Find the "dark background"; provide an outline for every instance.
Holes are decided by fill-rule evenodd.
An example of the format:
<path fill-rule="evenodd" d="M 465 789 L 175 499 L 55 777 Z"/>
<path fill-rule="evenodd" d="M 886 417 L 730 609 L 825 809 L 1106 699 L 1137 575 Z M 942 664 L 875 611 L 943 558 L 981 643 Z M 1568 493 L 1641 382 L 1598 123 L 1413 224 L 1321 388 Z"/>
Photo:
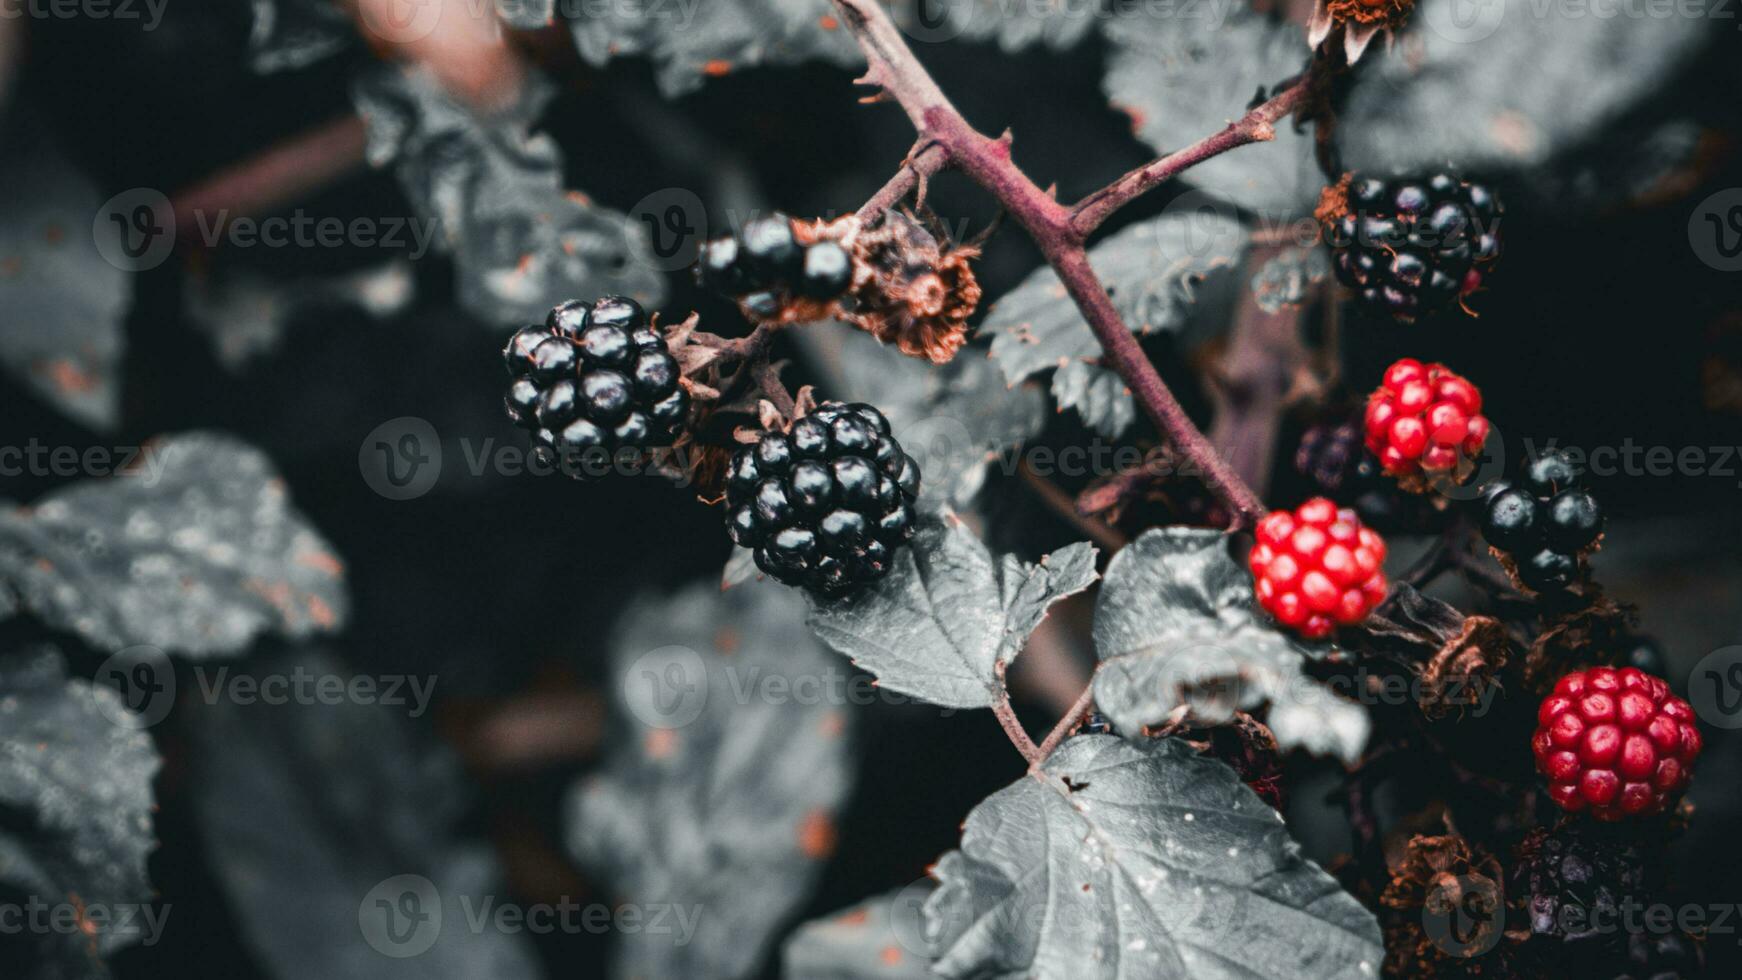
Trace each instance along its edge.
<path fill-rule="evenodd" d="M 417 299 L 410 311 L 381 322 L 338 304 L 299 312 L 276 351 L 233 372 L 220 365 L 184 310 L 185 260 L 137 276 L 125 364 L 121 431 L 99 437 L 9 384 L 0 442 L 127 446 L 157 433 L 207 427 L 233 431 L 266 450 L 287 478 L 296 504 L 346 558 L 355 612 L 337 647 L 357 671 L 439 673 L 436 707 L 421 723 L 464 750 L 470 717 L 526 693 L 600 688 L 610 618 L 633 593 L 716 575 L 729 549 L 717 517 L 688 491 L 645 479 L 582 485 L 564 479 L 448 474 L 434 492 L 407 503 L 381 499 L 358 478 L 357 447 L 376 424 L 405 414 L 428 418 L 447 439 L 520 439 L 500 415 L 499 336 L 454 309 L 448 261 L 433 255 L 416 265 Z M 1737 104 L 1723 80 L 1736 69 L 1735 46 L 1724 36 L 1660 100 L 1699 108 L 1708 121 L 1712 163 L 1655 201 L 1591 211 L 1499 182 L 1508 202 L 1505 258 L 1477 317 L 1406 328 L 1349 320 L 1343 348 L 1345 379 L 1363 391 L 1397 355 L 1442 359 L 1478 381 L 1504 430 L 1576 445 L 1742 446 L 1742 393 L 1711 400 L 1714 379 L 1742 386 L 1742 279 L 1704 267 L 1687 246 L 1687 218 L 1706 194 L 1742 184 Z M 130 187 L 180 188 L 291 135 L 350 111 L 347 57 L 264 78 L 245 66 L 246 10 L 173 4 L 155 33 L 87 22 L 36 22 L 17 96 L 110 194 Z M 767 195 L 757 203 L 804 215 L 851 211 L 890 175 L 912 138 L 897 109 L 857 106 L 851 72 L 823 67 L 739 71 L 650 114 L 659 100 L 648 66 L 632 59 L 595 72 L 554 44 L 539 46 L 563 89 L 545 121 L 566 151 L 571 184 L 622 210 L 656 187 L 689 187 L 713 201 L 694 164 L 665 151 L 674 126 L 723 153 Z M 859 783 L 833 859 L 803 917 L 825 913 L 913 879 L 956 841 L 962 815 L 1017 771 L 999 730 L 982 714 L 866 708 Z M 1669 654 L 1675 687 L 1710 649 L 1742 640 L 1741 477 L 1613 477 L 1593 482 L 1614 522 L 1597 570 L 1618 596 L 1638 603 Z M 1017 161 L 1066 200 L 1078 198 L 1150 156 L 1100 92 L 1102 47 L 1093 37 L 1071 51 L 1009 54 L 978 45 L 928 46 L 921 54 L 977 126 L 1015 130 Z M 120 978 L 255 976 L 188 814 L 174 725 L 156 732 L 165 756 L 152 878 L 176 911 L 160 946 L 127 949 L 112 961 Z M 467 830 L 501 845 L 511 877 L 530 902 L 555 884 L 586 894 L 562 852 L 560 797 L 587 757 L 517 772 L 482 771 Z M 1736 901 L 1734 842 L 1742 821 L 1742 738 L 1712 729 L 1692 794 L 1699 815 L 1675 854 L 1674 876 L 1689 901 Z M 382 257 L 356 249 L 258 250 L 197 256 L 207 270 L 250 267 L 285 276 L 354 270 Z M 391 173 L 359 174 L 298 203 L 309 215 L 382 216 L 410 213 Z M 976 271 L 994 300 L 1038 265 L 1038 254 L 1012 225 L 992 242 Z M 1047 524 L 1012 542 L 1037 552 L 1077 535 L 1036 508 L 1017 481 L 994 479 L 989 499 Z M 579 936 L 537 940 L 553 977 L 597 974 L 604 940 Z M 673 274 L 666 315 L 698 309 L 711 330 L 740 332 L 734 311 Z M 934 184 L 936 209 L 980 226 L 993 216 L 986 197 L 958 177 Z M 1307 800 L 1295 806 L 1300 833 L 1327 860 L 1343 832 L 1336 814 Z M 1207 404 L 1182 355 L 1159 344 L 1154 354 L 1195 410 Z M 1713 939 L 1710 976 L 1736 976 L 1742 965 L 1734 936 Z M 1269 504 L 1295 503 L 1306 491 L 1280 460 Z M 0 496 L 29 501 L 54 481 L 0 481 Z M 1118 216 L 1119 224 L 1160 211 L 1166 191 Z M 1032 729 L 1051 725 L 1048 706 L 1020 703 Z M 1046 436 L 1060 442 L 1083 437 L 1068 417 Z M 1285 451 L 1306 419 L 1284 421 Z"/>

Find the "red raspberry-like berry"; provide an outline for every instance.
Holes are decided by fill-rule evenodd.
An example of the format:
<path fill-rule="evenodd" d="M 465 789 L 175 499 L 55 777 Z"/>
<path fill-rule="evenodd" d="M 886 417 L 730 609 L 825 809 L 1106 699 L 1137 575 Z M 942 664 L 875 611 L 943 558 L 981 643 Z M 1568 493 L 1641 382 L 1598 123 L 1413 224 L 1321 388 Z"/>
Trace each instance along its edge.
<path fill-rule="evenodd" d="M 1598 667 L 1565 675 L 1539 707 L 1538 724 L 1532 743 L 1537 769 L 1549 779 L 1549 796 L 1567 812 L 1589 811 L 1599 820 L 1612 821 L 1628 816 L 1659 812 L 1688 786 L 1692 764 L 1703 746 L 1689 703 L 1671 694 L 1665 681 L 1634 668 Z"/>
<path fill-rule="evenodd" d="M 1382 385 L 1369 396 L 1365 417 L 1365 444 L 1377 456 L 1386 473 L 1403 478 L 1423 473 L 1437 476 L 1469 469 L 1491 431 L 1488 420 L 1481 414 L 1482 400 L 1479 390 L 1467 380 L 1438 363 L 1424 365 L 1413 358 L 1397 360 L 1386 370 Z"/>
<path fill-rule="evenodd" d="M 1340 509 L 1330 500 L 1319 496 L 1304 503 L 1293 512 L 1276 510 L 1259 522 L 1249 561 L 1259 604 L 1281 623 L 1312 639 L 1324 638 L 1338 625 L 1352 625 L 1361 621 L 1387 597 L 1388 585 L 1381 569 L 1387 545 L 1375 531 L 1364 527 L 1352 509 Z"/>

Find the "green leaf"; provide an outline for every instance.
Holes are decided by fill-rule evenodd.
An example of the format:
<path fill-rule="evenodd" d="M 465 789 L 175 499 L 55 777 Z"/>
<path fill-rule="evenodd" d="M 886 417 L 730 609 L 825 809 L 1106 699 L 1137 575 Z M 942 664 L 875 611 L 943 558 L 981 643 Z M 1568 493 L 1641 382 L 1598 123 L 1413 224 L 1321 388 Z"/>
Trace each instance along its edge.
<path fill-rule="evenodd" d="M 623 294 L 652 307 L 664 296 L 665 282 L 650 254 L 645 232 L 622 214 L 596 205 L 564 187 L 562 152 L 548 134 L 532 132 L 554 89 L 541 77 L 531 76 L 519 101 L 494 116 L 481 117 L 451 98 L 429 71 L 384 68 L 366 75 L 353 86 L 353 99 L 368 128 L 368 159 L 376 166 L 392 165 L 420 220 L 436 224 L 433 242 L 454 254 L 460 305 L 496 328 L 541 321 L 553 303 L 563 298 Z"/>
<path fill-rule="evenodd" d="M 847 677 L 805 626 L 802 603 L 792 591 L 770 582 L 749 582 L 722 593 L 715 582 L 703 582 L 660 600 L 642 600 L 628 610 L 611 644 L 621 711 L 612 731 L 605 768 L 574 786 L 568 805 L 568 843 L 579 862 L 601 877 L 617 900 L 672 907 L 671 929 L 625 934 L 617 949 L 612 974 L 621 977 L 739 977 L 756 974 L 777 929 L 806 899 L 832 847 L 834 825 L 854 780 L 849 740 L 853 708 L 840 702 Z"/>
<path fill-rule="evenodd" d="M 590 5 L 571 24 L 577 50 L 583 59 L 598 67 L 620 57 L 645 56 L 654 62 L 660 91 L 669 98 L 698 89 L 709 76 L 762 65 L 790 65 L 817 59 L 846 67 L 862 64 L 862 57 L 847 31 L 838 26 L 836 10 L 828 0 L 708 0 L 702 3 L 615 3 Z"/>
<path fill-rule="evenodd" d="M 1246 233 L 1230 209 L 1196 208 L 1187 203 L 1158 217 L 1127 227 L 1091 248 L 1088 257 L 1128 328 L 1141 337 L 1157 333 L 1184 334 L 1189 342 L 1203 339 L 1211 324 L 1192 315 L 1204 280 L 1215 271 L 1236 265 L 1245 247 Z M 1051 390 L 1061 408 L 1075 408 L 1087 424 L 1110 438 L 1116 438 L 1135 418 L 1135 404 L 1118 375 L 1099 364 L 1100 346 L 1052 268 L 1041 267 L 990 309 L 982 330 L 994 334 L 991 350 L 1008 383 L 1015 385 L 1034 374 L 1055 369 Z"/>
<path fill-rule="evenodd" d="M 1152 15 L 1142 10 L 1106 19 L 1104 32 L 1112 47 L 1103 86 L 1112 103 L 1132 116 L 1136 134 L 1160 156 L 1212 135 L 1244 115 L 1255 94 L 1305 70 L 1310 55 L 1301 28 L 1268 13 L 1256 11 L 1241 0 L 1225 3 L 1181 4 L 1174 16 Z M 1193 186 L 1258 215 L 1264 225 L 1312 215 L 1323 181 L 1314 159 L 1311 132 L 1296 132 L 1288 119 L 1275 125 L 1275 139 L 1231 150 L 1191 168 L 1180 178 Z"/>
<path fill-rule="evenodd" d="M 794 980 L 925 980 L 930 977 L 931 950 L 925 939 L 923 904 L 934 889 L 925 881 L 872 898 L 827 917 L 804 923 L 783 946 L 782 976 Z"/>
<path fill-rule="evenodd" d="M 190 655 L 234 654 L 268 630 L 294 639 L 337 629 L 349 611 L 343 567 L 330 544 L 291 506 L 283 480 L 263 453 L 230 437 L 211 433 L 186 433 L 148 443 L 130 469 L 103 479 L 89 479 L 47 494 L 28 507 L 0 505 L 0 592 L 11 593 L 13 607 L 28 609 L 51 626 L 76 633 L 93 646 L 112 651 L 141 644 Z"/>
<path fill-rule="evenodd" d="M 1369 721 L 1361 706 L 1337 697 L 1302 673 L 1302 664 L 1332 654 L 1327 648 L 1303 643 L 1273 627 L 1256 608 L 1250 574 L 1230 557 L 1228 535 L 1213 530 L 1176 527 L 1146 531 L 1110 561 L 1095 612 L 1094 639 L 1101 665 L 1094 683 L 1096 705 L 1121 731 L 1137 738 L 1144 725 L 1159 725 L 1184 706 L 1201 722 L 1227 721 L 1234 711 L 1270 706 L 1268 722 L 1282 748 L 1296 746 L 1353 760 L 1358 758 L 1368 735 Z"/>
<path fill-rule="evenodd" d="M 940 885 L 925 907 L 930 933 L 940 951 L 933 972 L 946 977 L 1192 978 L 1199 980 L 1377 977 L 1384 954 L 1377 920 L 1327 873 L 1301 855 L 1281 819 L 1226 766 L 1170 738 L 1133 743 L 1109 736 L 1082 735 L 1066 740 L 1037 774 L 1023 777 L 978 805 L 965 821 L 960 850 L 947 853 L 934 868 Z"/>
<path fill-rule="evenodd" d="M 131 301 L 130 276 L 103 256 L 121 254 L 119 228 L 105 220 L 92 223 L 104 206 L 102 192 L 54 148 L 28 136 L 27 128 L 14 125 L 0 138 L 5 147 L 0 152 L 0 367 L 82 425 L 106 432 L 118 425 L 119 395 L 116 376 L 124 350 L 123 322 Z"/>
<path fill-rule="evenodd" d="M 1345 164 L 1354 169 L 1407 172 L 1446 166 L 1448 159 L 1465 172 L 1481 173 L 1538 166 L 1591 140 L 1679 73 L 1711 38 L 1712 21 L 1698 16 L 1601 16 L 1582 7 L 1517 0 L 1472 4 L 1459 0 L 1421 0 L 1397 45 L 1375 45 L 1364 59 L 1345 108 L 1339 114 L 1338 137 Z M 1600 156 L 1631 155 L 1633 146 L 1608 140 Z"/>
<path fill-rule="evenodd" d="M 877 676 L 880 686 L 936 704 L 957 708 L 990 707 L 1002 689 L 998 668 L 1014 659 L 1051 604 L 1094 583 L 1096 550 L 1085 542 L 1069 545 L 1031 565 L 1007 555 L 998 561 L 957 517 L 947 514 L 922 516 L 919 530 L 908 547 L 900 550 L 890 574 L 858 592 L 833 600 L 811 600 L 810 625 L 825 642 Z"/>
<path fill-rule="evenodd" d="M 126 723 L 131 714 L 114 691 L 68 676 L 59 652 L 40 651 L 0 660 L 0 900 L 34 899 L 56 910 L 79 908 L 92 914 L 82 922 L 93 932 L 52 933 L 35 937 L 35 951 L 46 976 L 106 976 L 100 958 L 150 937 L 145 918 L 124 908 L 150 902 L 154 894 L 147 878 L 146 858 L 153 847 L 154 777 L 162 761 L 148 734 Z"/>

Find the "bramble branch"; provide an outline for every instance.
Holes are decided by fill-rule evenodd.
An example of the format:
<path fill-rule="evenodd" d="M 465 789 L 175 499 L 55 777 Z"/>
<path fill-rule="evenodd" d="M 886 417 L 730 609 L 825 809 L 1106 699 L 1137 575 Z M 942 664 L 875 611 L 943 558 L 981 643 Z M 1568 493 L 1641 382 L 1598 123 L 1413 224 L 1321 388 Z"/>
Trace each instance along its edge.
<path fill-rule="evenodd" d="M 1300 107 L 1308 96 L 1310 77 L 1304 76 L 1219 132 L 1131 171 L 1107 186 L 1087 196 L 1072 209 L 1071 225 L 1079 235 L 1086 237 L 1122 207 L 1185 170 L 1229 150 L 1245 145 L 1274 139 L 1276 123 Z"/>
<path fill-rule="evenodd" d="M 887 14 L 875 0 L 833 0 L 843 20 L 865 54 L 869 68 L 860 82 L 877 87 L 903 107 L 923 143 L 940 149 L 945 159 L 989 191 L 1027 230 L 1061 280 L 1103 348 L 1107 363 L 1120 375 L 1154 424 L 1204 475 L 1211 488 L 1227 505 L 1236 528 L 1251 523 L 1264 513 L 1261 501 L 1217 453 L 1179 404 L 1124 323 L 1089 262 L 1083 246 L 1085 235 L 1074 225 L 1074 213 L 1028 177 L 1011 159 L 1009 134 L 994 139 L 975 130 L 946 97 L 915 56 Z M 1240 144 L 1231 140 L 1226 146 L 1203 153 L 1205 157 Z M 1278 118 L 1287 105 L 1276 107 Z"/>

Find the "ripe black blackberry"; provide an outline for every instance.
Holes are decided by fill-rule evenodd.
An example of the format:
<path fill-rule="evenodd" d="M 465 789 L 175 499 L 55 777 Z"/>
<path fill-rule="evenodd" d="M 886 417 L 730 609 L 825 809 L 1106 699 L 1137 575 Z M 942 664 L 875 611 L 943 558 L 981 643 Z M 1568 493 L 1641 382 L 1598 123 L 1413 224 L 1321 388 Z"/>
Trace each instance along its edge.
<path fill-rule="evenodd" d="M 569 301 L 552 308 L 544 325 L 525 327 L 512 336 L 504 349 L 504 361 L 513 379 L 504 404 L 514 424 L 534 431 L 534 453 L 578 478 L 602 467 L 619 449 L 644 450 L 671 445 L 684 424 L 689 404 L 678 363 L 640 306 L 629 298 L 612 296 L 591 302 Z"/>
<path fill-rule="evenodd" d="M 1578 575 L 1583 558 L 1602 532 L 1605 517 L 1595 498 L 1577 484 L 1575 468 L 1563 453 L 1549 452 L 1532 461 L 1519 482 L 1497 481 L 1483 489 L 1482 534 L 1491 546 L 1510 557 L 1523 584 L 1540 593 L 1558 592 L 1571 585 Z"/>
<path fill-rule="evenodd" d="M 1615 942 L 1624 902 L 1646 903 L 1648 882 L 1645 863 L 1638 847 L 1613 835 L 1592 833 L 1571 825 L 1555 830 L 1533 829 L 1518 846 L 1512 873 L 1511 892 L 1522 900 L 1525 922 L 1533 936 L 1574 943 L 1588 942 L 1599 944 Z"/>
<path fill-rule="evenodd" d="M 738 236 L 719 238 L 704 245 L 695 270 L 702 286 L 736 297 L 748 314 L 757 319 L 773 319 L 794 298 L 826 303 L 843 295 L 853 283 L 853 260 L 845 247 L 827 238 L 807 244 L 800 242 L 790 217 L 779 212 L 747 223 Z"/>
<path fill-rule="evenodd" d="M 1305 431 L 1295 454 L 1294 463 L 1296 470 L 1326 492 L 1333 494 L 1347 485 L 1353 487 L 1359 485 L 1369 473 L 1364 473 L 1362 465 L 1367 456 L 1361 429 L 1353 420 L 1338 423 L 1326 422 L 1313 425 Z"/>
<path fill-rule="evenodd" d="M 827 402 L 792 423 L 786 432 L 769 431 L 735 453 L 727 473 L 727 528 L 736 544 L 753 549 L 757 566 L 775 579 L 827 596 L 838 595 L 885 575 L 890 568 L 895 550 L 913 535 L 920 473 L 917 465 L 892 436 L 886 418 L 870 405 Z"/>
<path fill-rule="evenodd" d="M 1478 289 L 1491 271 L 1500 251 L 1499 218 L 1503 207 L 1488 187 L 1440 172 L 1426 178 L 1381 179 L 1357 174 L 1350 179 L 1345 204 L 1326 225 L 1337 279 L 1355 291 L 1364 305 L 1405 325 L 1447 307 Z"/>

